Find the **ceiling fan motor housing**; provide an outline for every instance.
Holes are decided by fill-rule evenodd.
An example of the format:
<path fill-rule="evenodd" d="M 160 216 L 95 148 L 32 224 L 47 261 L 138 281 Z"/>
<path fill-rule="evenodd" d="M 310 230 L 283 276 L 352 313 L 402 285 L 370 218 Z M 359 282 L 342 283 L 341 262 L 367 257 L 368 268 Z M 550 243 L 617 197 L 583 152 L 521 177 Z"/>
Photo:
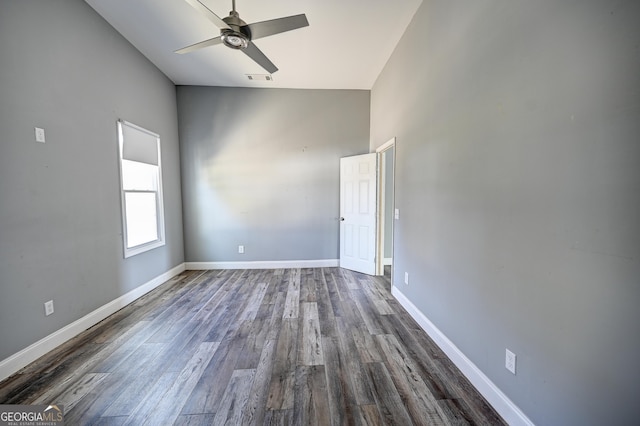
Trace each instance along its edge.
<path fill-rule="evenodd" d="M 247 24 L 241 19 L 236 11 L 231 11 L 229 16 L 222 20 L 230 27 L 228 28 L 221 29 L 221 37 L 223 44 L 230 48 L 239 50 L 247 47 L 251 39 L 251 35 Z"/>

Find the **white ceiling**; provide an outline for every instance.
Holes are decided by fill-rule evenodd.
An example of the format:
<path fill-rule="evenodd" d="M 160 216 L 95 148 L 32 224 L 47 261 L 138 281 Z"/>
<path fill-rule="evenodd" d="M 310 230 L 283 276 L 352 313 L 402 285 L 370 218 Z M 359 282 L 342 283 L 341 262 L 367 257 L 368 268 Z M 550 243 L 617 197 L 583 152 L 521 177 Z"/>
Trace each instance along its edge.
<path fill-rule="evenodd" d="M 236 8 L 244 22 L 251 23 L 304 13 L 311 24 L 307 27 L 256 40 L 255 44 L 279 69 L 273 76 L 273 82 L 249 81 L 246 74 L 266 74 L 266 71 L 241 52 L 219 45 L 182 55 L 174 54 L 175 50 L 219 35 L 219 29 L 184 0 L 84 0 L 161 70 L 177 85 L 190 85 L 338 89 L 371 89 L 378 76 L 420 4 L 422 0 L 236 0 Z M 231 0 L 200 0 L 220 17 L 226 17 L 231 9 Z"/>

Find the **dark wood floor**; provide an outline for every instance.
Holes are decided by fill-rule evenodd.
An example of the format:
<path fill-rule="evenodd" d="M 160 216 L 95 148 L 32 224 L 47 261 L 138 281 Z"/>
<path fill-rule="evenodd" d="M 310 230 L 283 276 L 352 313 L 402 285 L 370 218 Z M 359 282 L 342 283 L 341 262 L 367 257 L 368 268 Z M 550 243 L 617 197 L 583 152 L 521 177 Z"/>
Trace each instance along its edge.
<path fill-rule="evenodd" d="M 374 425 L 505 424 L 391 295 L 388 278 L 372 277 L 337 268 L 312 269 L 186 271 L 1 383 L 0 404 L 64 404 L 67 425 L 97 424 L 102 425 L 165 425 L 272 424 L 295 425 L 318 424 L 346 425 L 353 424 Z"/>

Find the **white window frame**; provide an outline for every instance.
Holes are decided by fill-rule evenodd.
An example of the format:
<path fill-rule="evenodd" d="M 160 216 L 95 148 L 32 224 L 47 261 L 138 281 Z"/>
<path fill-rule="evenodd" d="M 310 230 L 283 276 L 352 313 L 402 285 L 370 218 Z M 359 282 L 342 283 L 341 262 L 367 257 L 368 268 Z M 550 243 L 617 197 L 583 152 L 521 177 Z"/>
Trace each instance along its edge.
<path fill-rule="evenodd" d="M 117 120 L 119 155 L 120 189 L 121 199 L 122 227 L 124 257 L 127 258 L 165 245 L 165 233 L 162 182 L 162 176 L 160 136 L 157 134 L 132 123 L 122 120 Z M 133 160 L 125 158 L 125 127 L 129 128 L 133 133 L 138 132 L 137 136 L 148 140 L 155 139 L 155 145 L 157 157 L 157 190 L 143 191 L 133 191 L 125 190 L 124 186 L 123 171 L 123 160 Z M 141 244 L 132 247 L 128 247 L 127 210 L 126 201 L 126 194 L 131 192 L 150 192 L 156 194 L 157 239 Z M 139 161 L 138 162 L 145 163 L 145 161 Z"/>

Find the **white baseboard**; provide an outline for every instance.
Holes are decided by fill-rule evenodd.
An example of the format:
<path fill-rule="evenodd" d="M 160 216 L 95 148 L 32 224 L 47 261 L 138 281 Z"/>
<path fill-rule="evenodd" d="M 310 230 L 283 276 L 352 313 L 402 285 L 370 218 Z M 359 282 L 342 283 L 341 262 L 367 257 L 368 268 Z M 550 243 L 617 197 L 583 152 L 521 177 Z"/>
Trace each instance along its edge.
<path fill-rule="evenodd" d="M 102 306 L 79 319 L 47 336 L 8 358 L 0 361 L 0 381 L 10 376 L 45 354 L 91 327 L 162 284 L 185 270 L 185 264 L 182 263 L 122 296 Z"/>
<path fill-rule="evenodd" d="M 325 259 L 323 260 L 302 260 L 280 261 L 259 261 L 237 262 L 186 262 L 186 270 L 235 269 L 270 269 L 293 268 L 308 268 L 331 267 L 339 267 L 339 259 Z"/>
<path fill-rule="evenodd" d="M 393 261 L 393 258 L 384 258 L 383 261 L 383 265 L 386 266 L 392 265 Z"/>
<path fill-rule="evenodd" d="M 398 301 L 454 363 L 474 386 L 503 418 L 509 425 L 516 426 L 534 426 L 533 422 L 469 359 L 456 347 L 454 343 L 450 340 L 396 287 L 392 286 L 392 294 Z"/>

